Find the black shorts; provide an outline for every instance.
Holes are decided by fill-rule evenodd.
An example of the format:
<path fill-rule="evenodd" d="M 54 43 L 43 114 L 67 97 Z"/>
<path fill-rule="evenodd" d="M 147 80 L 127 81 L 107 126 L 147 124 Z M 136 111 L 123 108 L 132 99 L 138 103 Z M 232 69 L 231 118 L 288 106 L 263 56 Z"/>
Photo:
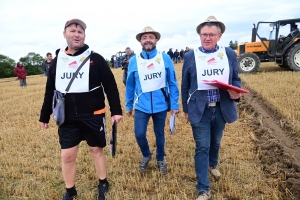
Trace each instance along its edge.
<path fill-rule="evenodd" d="M 64 123 L 58 128 L 59 140 L 61 147 L 61 149 L 66 149 L 71 148 L 79 144 L 82 140 L 86 140 L 87 144 L 92 147 L 100 147 L 102 148 L 106 146 L 106 133 L 105 118 L 105 114 L 101 114 L 96 116 L 91 119 L 86 120 L 80 119 L 66 119 Z"/>

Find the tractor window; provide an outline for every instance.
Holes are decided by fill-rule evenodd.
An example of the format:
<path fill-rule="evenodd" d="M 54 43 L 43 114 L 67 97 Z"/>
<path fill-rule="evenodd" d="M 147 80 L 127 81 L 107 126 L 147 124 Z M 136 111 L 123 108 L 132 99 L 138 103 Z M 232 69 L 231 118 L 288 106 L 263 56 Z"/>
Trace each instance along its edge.
<path fill-rule="evenodd" d="M 286 37 L 286 36 L 290 37 L 291 35 L 289 35 L 291 32 L 291 24 L 287 24 L 285 25 L 280 27 L 279 33 L 279 37 Z M 298 22 L 294 24 L 297 25 L 299 27 L 300 23 Z M 298 35 L 294 32 L 292 35 L 293 36 Z M 299 30 L 299 28 L 297 29 Z"/>
<path fill-rule="evenodd" d="M 279 35 L 278 33 L 279 38 L 286 37 L 290 32 L 290 25 L 288 24 L 284 26 L 280 26 Z"/>
<path fill-rule="evenodd" d="M 275 39 L 276 28 L 275 26 L 271 27 L 269 23 L 260 23 L 258 27 L 257 33 L 260 37 L 262 41 Z M 259 41 L 260 39 L 259 40 L 258 36 L 256 40 Z"/>

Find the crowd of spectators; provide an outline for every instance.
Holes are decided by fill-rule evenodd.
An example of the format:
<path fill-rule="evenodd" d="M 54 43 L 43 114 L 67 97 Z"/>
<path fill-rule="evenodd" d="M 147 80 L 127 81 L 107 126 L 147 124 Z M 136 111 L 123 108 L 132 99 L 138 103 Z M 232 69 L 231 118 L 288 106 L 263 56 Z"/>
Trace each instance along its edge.
<path fill-rule="evenodd" d="M 185 51 L 184 49 L 181 49 L 179 52 L 177 48 L 173 53 L 173 49 L 171 47 L 167 53 L 173 61 L 175 64 L 183 62 L 184 58 L 184 54 L 190 50 L 189 47 L 186 47 Z"/>
<path fill-rule="evenodd" d="M 182 49 L 179 51 L 177 48 L 173 53 L 173 48 L 170 48 L 168 52 L 167 53 L 173 61 L 175 63 L 173 64 L 182 63 L 184 59 L 184 54 L 190 50 L 189 46 L 184 49 L 186 50 Z M 125 52 L 119 52 L 118 54 L 114 55 L 111 56 L 110 62 L 112 66 L 112 68 L 121 68 L 122 66 L 122 64 L 126 56 L 126 54 L 124 55 L 121 54 Z M 165 52 L 164 50 L 163 52 Z"/>

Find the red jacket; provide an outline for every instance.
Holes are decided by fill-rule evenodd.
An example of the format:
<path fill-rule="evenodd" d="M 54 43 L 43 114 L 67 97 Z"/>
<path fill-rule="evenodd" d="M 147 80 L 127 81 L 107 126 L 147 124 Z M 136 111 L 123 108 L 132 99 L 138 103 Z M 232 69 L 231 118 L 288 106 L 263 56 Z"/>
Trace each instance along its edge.
<path fill-rule="evenodd" d="M 25 79 L 27 74 L 27 72 L 24 66 L 18 67 L 19 66 L 15 67 L 14 72 L 16 74 L 19 80 L 20 79 Z"/>

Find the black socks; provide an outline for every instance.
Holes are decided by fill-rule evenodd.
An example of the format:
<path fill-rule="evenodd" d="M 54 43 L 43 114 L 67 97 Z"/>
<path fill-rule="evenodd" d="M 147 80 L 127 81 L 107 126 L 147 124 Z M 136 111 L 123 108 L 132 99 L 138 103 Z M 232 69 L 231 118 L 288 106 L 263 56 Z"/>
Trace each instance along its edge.
<path fill-rule="evenodd" d="M 76 188 L 75 185 L 74 186 L 70 188 L 66 188 L 66 192 L 70 195 L 70 197 L 76 196 L 77 194 Z M 106 178 L 102 180 L 100 178 L 99 180 L 99 185 L 102 185 L 108 183 L 107 179 Z"/>
<path fill-rule="evenodd" d="M 102 180 L 100 178 L 99 180 L 99 185 L 103 184 L 108 183 L 108 182 L 106 178 Z"/>
<path fill-rule="evenodd" d="M 77 195 L 77 191 L 76 190 L 75 185 L 71 188 L 66 188 L 67 193 L 69 193 L 70 197 L 75 196 Z"/>

